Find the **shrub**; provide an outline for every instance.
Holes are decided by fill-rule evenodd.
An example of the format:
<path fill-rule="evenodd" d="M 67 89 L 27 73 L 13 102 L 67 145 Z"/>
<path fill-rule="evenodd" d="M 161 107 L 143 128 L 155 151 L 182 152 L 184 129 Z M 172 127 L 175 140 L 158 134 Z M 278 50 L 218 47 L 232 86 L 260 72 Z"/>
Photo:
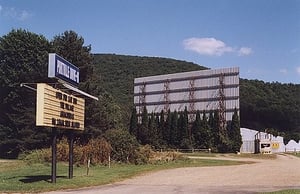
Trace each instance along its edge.
<path fill-rule="evenodd" d="M 134 163 L 137 157 L 137 155 L 136 151 L 138 150 L 139 144 L 135 137 L 131 135 L 128 131 L 120 129 L 114 129 L 106 131 L 104 135 L 110 144 L 112 148 L 112 153 L 111 158 L 116 161 L 121 162 L 130 162 Z"/>
<path fill-rule="evenodd" d="M 28 153 L 21 156 L 22 158 L 27 164 L 42 163 L 51 161 L 51 150 L 49 149 L 42 149 L 38 150 L 33 150 Z"/>
<path fill-rule="evenodd" d="M 74 163 L 81 164 L 86 164 L 89 158 L 93 164 L 108 164 L 108 158 L 110 154 L 112 149 L 109 143 L 103 138 L 98 138 L 96 139 L 92 139 L 85 145 L 81 145 L 75 142 L 74 144 L 73 157 Z M 51 162 L 52 157 L 52 153 L 50 148 L 44 149 L 32 151 L 23 158 L 28 163 L 36 163 Z M 69 162 L 69 147 L 67 139 L 63 138 L 57 145 L 57 161 L 65 162 Z"/>

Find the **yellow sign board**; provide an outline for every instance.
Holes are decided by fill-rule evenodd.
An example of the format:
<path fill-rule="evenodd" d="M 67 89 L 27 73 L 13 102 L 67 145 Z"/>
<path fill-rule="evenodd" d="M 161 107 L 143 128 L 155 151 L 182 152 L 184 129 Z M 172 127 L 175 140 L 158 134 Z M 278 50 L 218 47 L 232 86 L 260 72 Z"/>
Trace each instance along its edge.
<path fill-rule="evenodd" d="M 36 120 L 36 125 L 39 126 L 55 127 L 65 129 L 84 130 L 84 117 L 85 99 L 81 98 L 66 93 L 54 88 L 51 86 L 40 82 L 37 86 L 37 97 Z"/>
<path fill-rule="evenodd" d="M 280 146 L 278 142 L 272 142 L 272 149 L 279 149 L 279 145 Z"/>

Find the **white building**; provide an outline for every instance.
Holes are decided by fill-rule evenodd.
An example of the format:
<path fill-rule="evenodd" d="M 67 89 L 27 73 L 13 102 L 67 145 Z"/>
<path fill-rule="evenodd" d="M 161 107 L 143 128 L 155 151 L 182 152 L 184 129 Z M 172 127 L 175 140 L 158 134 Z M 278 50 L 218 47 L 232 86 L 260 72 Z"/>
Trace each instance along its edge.
<path fill-rule="evenodd" d="M 283 140 L 283 137 L 279 136 L 276 137 L 271 134 L 269 134 L 264 132 L 260 132 L 258 131 L 245 128 L 241 128 L 242 144 L 240 151 L 242 153 L 278 153 L 285 152 L 286 147 Z"/>
<path fill-rule="evenodd" d="M 291 139 L 285 147 L 285 151 L 288 152 L 300 152 L 300 140 L 298 144 L 296 141 L 292 140 Z"/>

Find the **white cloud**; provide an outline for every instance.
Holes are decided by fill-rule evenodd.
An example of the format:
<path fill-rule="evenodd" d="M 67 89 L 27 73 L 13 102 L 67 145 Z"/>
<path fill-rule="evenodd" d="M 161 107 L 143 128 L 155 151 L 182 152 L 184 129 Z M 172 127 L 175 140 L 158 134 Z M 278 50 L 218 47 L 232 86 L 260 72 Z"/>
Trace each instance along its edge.
<path fill-rule="evenodd" d="M 297 73 L 300 75 L 300 66 L 296 68 Z"/>
<path fill-rule="evenodd" d="M 214 38 L 188 38 L 190 39 L 185 39 L 183 42 L 184 47 L 186 50 L 190 50 L 198 53 L 202 55 L 219 56 L 223 55 L 226 52 L 231 52 L 234 50 L 230 47 L 226 46 L 227 45 L 223 42 Z"/>
<path fill-rule="evenodd" d="M 247 47 L 242 47 L 239 49 L 235 49 L 231 47 L 226 45 L 223 41 L 215 39 L 216 38 L 198 38 L 192 37 L 194 38 L 190 38 L 183 40 L 183 45 L 185 50 L 189 50 L 197 53 L 201 55 L 216 56 L 220 56 L 226 53 L 236 53 L 240 56 L 243 56 L 248 55 L 252 53 L 252 49 Z"/>
<path fill-rule="evenodd" d="M 238 52 L 239 57 L 240 56 L 244 56 L 252 54 L 252 52 L 253 52 L 251 48 L 245 47 L 241 47 Z"/>
<path fill-rule="evenodd" d="M 286 75 L 288 72 L 288 70 L 284 68 L 282 69 L 280 69 L 279 72 Z"/>
<path fill-rule="evenodd" d="M 29 11 L 24 10 L 22 11 L 21 12 L 19 15 L 18 19 L 22 21 L 23 21 L 31 17 L 33 15 L 28 12 Z"/>
<path fill-rule="evenodd" d="M 22 21 L 26 20 L 32 16 L 33 15 L 29 12 L 25 10 L 17 10 L 16 8 L 12 7 L 2 7 L 0 4 L 0 14 L 3 15 L 3 16 L 8 18 L 17 20 Z"/>

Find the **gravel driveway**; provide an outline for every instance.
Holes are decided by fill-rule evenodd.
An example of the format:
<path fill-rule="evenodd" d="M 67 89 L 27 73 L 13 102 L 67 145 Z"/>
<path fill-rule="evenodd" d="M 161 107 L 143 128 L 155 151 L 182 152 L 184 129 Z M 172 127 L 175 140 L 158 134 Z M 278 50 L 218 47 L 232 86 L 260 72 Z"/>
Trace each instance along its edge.
<path fill-rule="evenodd" d="M 124 194 L 145 193 L 149 194 L 186 193 L 190 194 L 195 193 L 253 193 L 267 191 L 272 191 L 295 188 L 300 189 L 300 158 L 289 155 L 278 155 L 276 160 L 260 160 L 250 159 L 257 163 L 232 166 L 208 167 L 204 167 L 182 168 L 158 171 L 129 179 L 113 184 L 82 189 L 57 192 L 49 192 L 52 194 L 86 193 L 117 194 Z M 242 161 L 246 159 L 238 159 Z"/>

